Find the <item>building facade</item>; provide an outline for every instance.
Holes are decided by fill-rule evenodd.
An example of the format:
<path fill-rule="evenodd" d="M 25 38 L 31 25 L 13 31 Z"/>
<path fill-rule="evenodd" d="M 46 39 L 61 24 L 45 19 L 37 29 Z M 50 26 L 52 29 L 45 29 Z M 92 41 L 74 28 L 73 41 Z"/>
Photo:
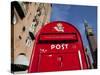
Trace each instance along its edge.
<path fill-rule="evenodd" d="M 46 24 L 50 21 L 51 5 L 46 3 L 42 3 L 28 2 L 19 2 L 15 1 L 11 3 L 11 56 L 12 64 L 16 64 L 27 65 L 28 67 L 32 51 L 34 45 L 35 37 L 39 30 Z M 28 61 L 24 62 L 23 61 L 27 60 Z M 24 56 L 25 58 L 25 60 L 24 60 Z"/>

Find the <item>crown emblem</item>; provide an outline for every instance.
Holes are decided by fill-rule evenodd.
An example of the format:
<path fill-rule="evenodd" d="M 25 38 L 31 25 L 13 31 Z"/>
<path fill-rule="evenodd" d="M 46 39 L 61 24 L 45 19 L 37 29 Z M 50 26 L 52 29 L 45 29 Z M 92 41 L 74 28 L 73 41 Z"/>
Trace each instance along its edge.
<path fill-rule="evenodd" d="M 64 32 L 64 28 L 62 24 L 63 23 L 57 23 L 57 26 L 54 27 L 55 30 L 59 32 Z"/>

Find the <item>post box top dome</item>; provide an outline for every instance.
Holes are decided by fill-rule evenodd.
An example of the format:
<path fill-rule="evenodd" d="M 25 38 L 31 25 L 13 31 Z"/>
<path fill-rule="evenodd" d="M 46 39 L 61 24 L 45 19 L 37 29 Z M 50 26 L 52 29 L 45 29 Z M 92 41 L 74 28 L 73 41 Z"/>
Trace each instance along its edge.
<path fill-rule="evenodd" d="M 41 33 L 39 34 L 46 33 L 79 33 L 78 29 L 73 25 L 67 22 L 61 21 L 54 21 L 52 22 L 51 22 L 45 25 L 44 26 L 40 31 Z"/>

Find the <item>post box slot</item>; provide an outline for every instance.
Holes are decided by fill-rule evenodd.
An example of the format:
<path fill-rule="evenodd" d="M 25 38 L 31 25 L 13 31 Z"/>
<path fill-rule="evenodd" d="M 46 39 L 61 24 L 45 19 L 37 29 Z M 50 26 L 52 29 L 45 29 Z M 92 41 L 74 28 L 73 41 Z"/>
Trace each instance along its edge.
<path fill-rule="evenodd" d="M 72 42 L 77 41 L 77 37 L 75 33 L 54 33 L 56 34 L 52 33 L 48 33 L 50 34 L 41 34 L 39 38 L 39 42 L 44 42 L 49 43 L 47 42 L 51 43 L 50 42 L 54 43 L 59 42 L 59 43 L 62 42 Z"/>

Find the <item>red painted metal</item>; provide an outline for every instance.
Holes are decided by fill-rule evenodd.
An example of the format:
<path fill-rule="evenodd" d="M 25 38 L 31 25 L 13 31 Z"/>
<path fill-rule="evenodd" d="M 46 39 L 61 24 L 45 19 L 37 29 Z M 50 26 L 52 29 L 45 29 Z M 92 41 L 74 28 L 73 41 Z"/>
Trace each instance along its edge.
<path fill-rule="evenodd" d="M 83 45 L 82 39 L 80 34 L 78 30 L 72 25 L 66 22 L 58 21 L 53 22 L 49 23 L 42 28 L 38 33 L 36 36 L 35 45 L 34 43 L 32 55 L 30 61 L 30 63 L 28 71 L 29 73 L 36 72 L 43 72 L 56 71 L 73 70 L 87 69 L 88 68 L 86 58 L 85 51 Z"/>
<path fill-rule="evenodd" d="M 56 34 L 58 33 L 51 34 L 53 33 L 49 34 L 46 34 L 42 35 L 44 34 L 40 35 L 40 39 L 38 40 L 43 40 L 44 41 L 45 40 L 50 41 L 54 40 L 52 41 L 65 40 L 77 40 L 77 38 L 75 34 L 62 33 Z"/>

